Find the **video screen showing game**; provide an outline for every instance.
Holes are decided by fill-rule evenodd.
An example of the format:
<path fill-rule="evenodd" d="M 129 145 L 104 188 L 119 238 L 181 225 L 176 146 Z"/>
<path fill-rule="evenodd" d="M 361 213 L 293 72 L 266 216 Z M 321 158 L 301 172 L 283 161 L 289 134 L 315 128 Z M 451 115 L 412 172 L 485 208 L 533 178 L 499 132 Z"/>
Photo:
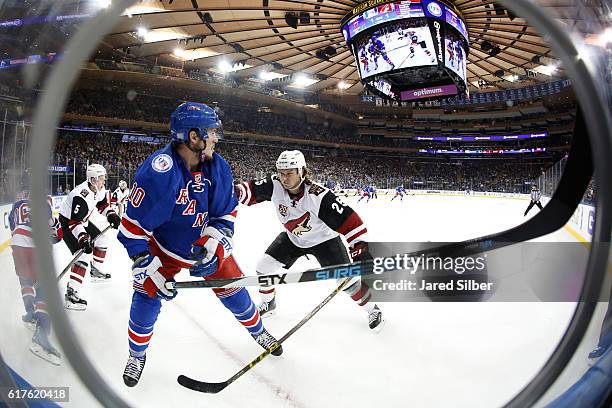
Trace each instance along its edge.
<path fill-rule="evenodd" d="M 466 81 L 466 55 L 463 43 L 459 38 L 447 30 L 447 34 L 444 39 L 445 47 L 445 66 L 461 77 L 464 82 Z"/>
<path fill-rule="evenodd" d="M 396 97 L 395 93 L 392 90 L 391 84 L 383 79 L 379 79 L 375 81 L 371 81 L 368 83 L 379 91 L 388 96 L 391 98 L 395 99 Z"/>
<path fill-rule="evenodd" d="M 418 66 L 436 65 L 435 51 L 431 34 L 426 20 L 420 18 L 391 23 L 358 40 L 355 45 L 360 73 L 362 79 L 389 71 Z"/>
<path fill-rule="evenodd" d="M 356 35 L 365 30 L 381 24 L 395 20 L 414 17 L 425 17 L 420 0 L 404 0 L 380 5 L 372 8 L 354 17 L 344 24 L 342 30 L 345 40 L 349 41 Z"/>

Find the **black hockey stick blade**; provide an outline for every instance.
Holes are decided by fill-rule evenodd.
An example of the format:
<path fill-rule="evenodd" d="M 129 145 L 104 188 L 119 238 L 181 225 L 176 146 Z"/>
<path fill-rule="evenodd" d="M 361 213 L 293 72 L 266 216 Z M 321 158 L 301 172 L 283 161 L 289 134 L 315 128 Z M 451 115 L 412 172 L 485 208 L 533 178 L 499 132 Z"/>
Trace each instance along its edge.
<path fill-rule="evenodd" d="M 350 279 L 346 278 L 321 302 L 299 322 L 294 326 L 283 336 L 278 341 L 278 343 L 265 351 L 237 372 L 226 381 L 219 383 L 214 383 L 195 380 L 181 374 L 177 379 L 180 385 L 193 390 L 205 393 L 216 393 L 220 392 L 247 372 L 251 370 L 254 366 L 263 360 L 275 350 L 293 334 L 305 324 L 316 314 L 349 283 Z"/>
<path fill-rule="evenodd" d="M 214 394 L 218 393 L 224 389 L 229 385 L 228 381 L 221 382 L 219 383 L 203 382 L 192 379 L 184 375 L 179 375 L 177 379 L 178 383 L 184 387 L 188 388 L 192 390 L 201 392 L 206 393 Z"/>

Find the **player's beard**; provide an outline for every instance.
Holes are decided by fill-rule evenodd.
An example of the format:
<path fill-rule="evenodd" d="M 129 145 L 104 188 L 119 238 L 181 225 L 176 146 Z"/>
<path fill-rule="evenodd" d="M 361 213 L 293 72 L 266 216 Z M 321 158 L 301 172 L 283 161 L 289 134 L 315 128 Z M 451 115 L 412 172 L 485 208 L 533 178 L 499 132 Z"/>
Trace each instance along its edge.
<path fill-rule="evenodd" d="M 200 151 L 200 157 L 201 161 L 212 160 L 213 154 L 215 150 L 215 148 L 216 142 L 211 141 L 210 139 L 205 139 L 204 142 L 205 148 Z"/>

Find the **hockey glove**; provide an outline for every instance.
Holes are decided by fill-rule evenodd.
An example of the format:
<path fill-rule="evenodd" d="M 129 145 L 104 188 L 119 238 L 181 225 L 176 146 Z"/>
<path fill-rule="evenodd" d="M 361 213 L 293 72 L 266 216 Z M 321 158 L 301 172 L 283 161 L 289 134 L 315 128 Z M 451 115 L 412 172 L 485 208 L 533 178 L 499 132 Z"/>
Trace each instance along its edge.
<path fill-rule="evenodd" d="M 49 221 L 51 230 L 50 235 L 50 239 L 52 244 L 55 244 L 61 241 L 63 237 L 63 231 L 59 222 L 58 219 L 50 219 Z"/>
<path fill-rule="evenodd" d="M 90 235 L 86 232 L 82 232 L 78 237 L 78 242 L 79 248 L 81 248 L 85 254 L 91 254 L 93 251 L 93 247 Z"/>
<path fill-rule="evenodd" d="M 114 212 L 109 212 L 107 215 L 107 220 L 113 229 L 118 229 L 121 222 L 121 218 Z"/>
<path fill-rule="evenodd" d="M 226 258 L 230 256 L 233 246 L 231 231 L 228 229 L 219 230 L 213 227 L 206 227 L 203 231 L 203 236 L 192 245 L 190 258 L 197 263 L 190 268 L 190 276 L 199 277 L 206 277 L 216 272 Z"/>
<path fill-rule="evenodd" d="M 356 243 L 349 250 L 352 262 L 357 262 L 369 260 L 373 259 L 369 252 L 368 243 L 360 241 Z"/>
<path fill-rule="evenodd" d="M 143 253 L 134 257 L 134 262 L 132 266 L 132 269 L 134 281 L 140 284 L 151 298 L 159 297 L 167 300 L 171 300 L 178 295 L 176 291 L 167 289 L 164 284 L 168 281 L 173 281 L 173 279 L 167 280 L 158 270 L 163 266 L 160 260 L 157 256 L 153 256 L 149 253 Z"/>

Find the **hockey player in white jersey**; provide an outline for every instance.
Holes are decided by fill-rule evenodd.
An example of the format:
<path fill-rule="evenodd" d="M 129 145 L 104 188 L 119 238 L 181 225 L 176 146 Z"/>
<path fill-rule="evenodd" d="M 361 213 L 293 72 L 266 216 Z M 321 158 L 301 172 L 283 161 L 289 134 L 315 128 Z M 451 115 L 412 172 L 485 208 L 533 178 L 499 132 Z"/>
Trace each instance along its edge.
<path fill-rule="evenodd" d="M 236 186 L 239 202 L 246 205 L 251 205 L 266 201 L 272 201 L 280 221 L 285 228 L 270 245 L 261 259 L 257 263 L 256 270 L 258 274 L 268 274 L 277 273 L 280 268 L 290 268 L 298 258 L 304 255 L 313 255 L 322 266 L 342 264 L 369 258 L 366 227 L 357 213 L 330 190 L 308 179 L 308 173 L 304 156 L 299 150 L 282 152 L 276 163 L 278 174 L 261 180 L 244 182 Z M 357 277 L 352 279 L 344 291 L 360 306 L 368 313 L 369 327 L 377 333 L 382 327 L 384 322 L 382 313 L 376 304 L 369 302 L 371 296 L 367 285 Z M 258 307 L 262 316 L 270 315 L 276 310 L 275 288 L 266 287 L 259 290 L 263 301 Z M 349 247 L 348 251 L 340 236 L 345 237 Z"/>
<path fill-rule="evenodd" d="M 85 310 L 88 302 L 81 298 L 78 293 L 82 285 L 88 266 L 91 265 L 90 274 L 93 281 L 102 281 L 110 279 L 111 275 L 100 270 L 106 256 L 107 246 L 105 236 L 95 239 L 100 233 L 100 229 L 92 223 L 89 219 L 95 209 L 107 218 L 108 223 L 116 230 L 120 224 L 120 218 L 110 206 L 110 196 L 104 186 L 106 179 L 106 171 L 101 164 L 92 164 L 87 167 L 86 174 L 87 180 L 74 188 L 63 202 L 60 208 L 59 220 L 63 231 L 63 239 L 73 255 L 80 249 L 83 249 L 83 254 L 72 266 L 65 297 L 65 308 L 76 310 Z M 96 239 L 95 245 L 91 242 Z"/>
<path fill-rule="evenodd" d="M 113 192 L 111 197 L 111 201 L 112 205 L 116 208 L 116 211 L 119 217 L 122 217 L 125 212 L 127 205 L 127 201 L 130 193 L 130 189 L 129 189 L 126 180 L 120 180 L 117 188 Z"/>

